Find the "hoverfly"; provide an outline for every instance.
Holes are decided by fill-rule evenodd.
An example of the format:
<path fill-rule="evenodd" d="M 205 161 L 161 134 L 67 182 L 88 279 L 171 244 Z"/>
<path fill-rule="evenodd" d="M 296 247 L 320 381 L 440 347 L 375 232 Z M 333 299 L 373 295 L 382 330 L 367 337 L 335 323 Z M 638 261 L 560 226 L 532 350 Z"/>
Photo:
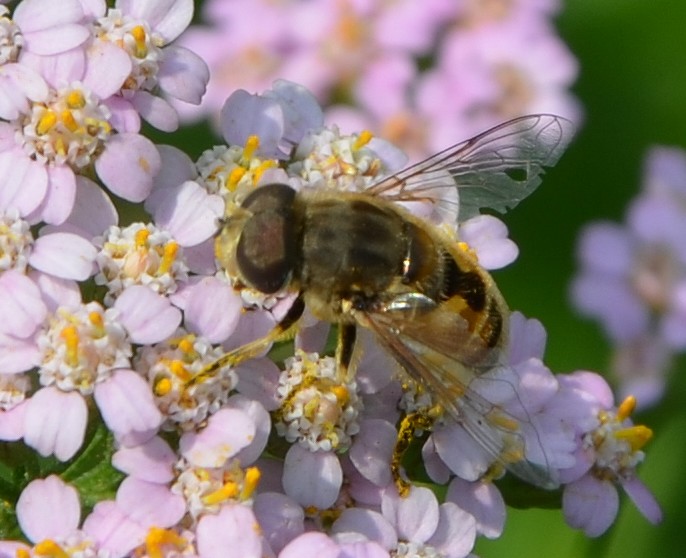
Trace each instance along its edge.
<path fill-rule="evenodd" d="M 413 380 L 430 391 L 438 404 L 474 438 L 492 459 L 526 481 L 548 489 L 558 485 L 538 438 L 521 434 L 522 413 L 510 413 L 477 392 L 474 384 L 487 373 L 507 368 L 504 351 L 507 344 L 509 309 L 490 275 L 479 265 L 476 257 L 453 237 L 395 202 L 423 201 L 440 205 L 434 193 L 448 187 L 459 197 L 459 222 L 478 214 L 481 207 L 503 212 L 515 206 L 539 185 L 544 168 L 555 164 L 573 136 L 572 123 L 556 115 L 536 114 L 510 120 L 379 181 L 360 193 L 321 188 L 304 188 L 298 191 L 285 184 L 275 183 L 258 187 L 228 216 L 216 241 L 216 255 L 221 266 L 241 283 L 268 295 L 287 290 L 296 294 L 294 304 L 269 335 L 232 351 L 207 368 L 201 376 L 253 357 L 275 341 L 293 334 L 306 307 L 317 318 L 338 325 L 337 365 L 342 375 L 349 372 L 358 325 L 368 329 Z"/>

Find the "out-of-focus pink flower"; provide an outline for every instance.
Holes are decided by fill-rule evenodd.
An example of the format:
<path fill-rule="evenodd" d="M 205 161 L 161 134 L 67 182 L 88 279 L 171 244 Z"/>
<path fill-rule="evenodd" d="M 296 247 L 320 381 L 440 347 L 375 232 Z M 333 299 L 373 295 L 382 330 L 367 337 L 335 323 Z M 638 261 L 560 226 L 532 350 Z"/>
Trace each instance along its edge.
<path fill-rule="evenodd" d="M 563 493 L 563 512 L 568 523 L 593 537 L 601 535 L 613 523 L 618 511 L 618 487 L 622 487 L 646 519 L 653 523 L 659 523 L 662 518 L 662 512 L 655 498 L 636 475 L 636 466 L 645 458 L 642 449 L 652 436 L 652 431 L 645 426 L 633 424 L 629 417 L 636 405 L 636 399 L 629 397 L 615 408 L 611 389 L 600 376 L 587 372 L 579 372 L 561 377 L 562 389 L 557 399 L 561 412 L 574 405 L 574 413 L 582 413 L 591 420 L 595 417 L 595 424 L 586 426 L 578 422 L 574 427 L 576 435 L 580 440 L 575 467 L 562 472 L 566 484 Z"/>

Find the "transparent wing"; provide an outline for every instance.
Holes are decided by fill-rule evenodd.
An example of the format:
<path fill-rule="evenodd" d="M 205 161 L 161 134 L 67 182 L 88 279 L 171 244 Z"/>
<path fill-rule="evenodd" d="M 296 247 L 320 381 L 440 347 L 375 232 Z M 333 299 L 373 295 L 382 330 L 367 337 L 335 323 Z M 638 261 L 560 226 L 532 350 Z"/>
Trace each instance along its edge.
<path fill-rule="evenodd" d="M 382 311 L 364 312 L 357 316 L 359 323 L 373 332 L 381 344 L 414 380 L 426 386 L 441 406 L 483 449 L 489 457 L 526 482 L 547 489 L 559 487 L 556 471 L 552 468 L 537 427 L 525 407 L 518 393 L 516 375 L 507 366 L 495 365 L 479 368 L 468 365 L 460 358 L 460 347 L 447 350 L 441 342 L 434 344 L 432 333 L 421 335 L 414 329 L 408 331 L 405 327 L 408 321 L 405 311 Z M 432 312 L 443 312 L 437 304 Z M 416 316 L 416 308 L 411 312 Z"/>
<path fill-rule="evenodd" d="M 458 203 L 457 199 L 439 194 L 448 188 L 459 191 L 459 221 L 463 221 L 478 214 L 480 209 L 487 208 L 503 213 L 514 207 L 538 187 L 545 167 L 551 167 L 557 162 L 574 135 L 574 127 L 571 122 L 560 116 L 545 114 L 535 114 L 514 119 L 494 127 L 470 139 L 449 148 L 376 183 L 370 187 L 369 193 L 386 197 L 395 201 L 431 201 L 437 203 Z"/>

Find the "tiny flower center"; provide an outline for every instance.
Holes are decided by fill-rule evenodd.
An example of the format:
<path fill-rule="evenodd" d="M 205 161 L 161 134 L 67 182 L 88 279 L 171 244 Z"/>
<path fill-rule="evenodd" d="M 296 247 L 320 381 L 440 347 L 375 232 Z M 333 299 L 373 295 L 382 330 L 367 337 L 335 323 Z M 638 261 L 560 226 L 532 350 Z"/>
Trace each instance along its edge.
<path fill-rule="evenodd" d="M 18 211 L 12 209 L 8 209 L 3 213 L 0 212 L 0 272 L 10 269 L 14 269 L 22 272 L 26 271 L 33 241 L 33 237 L 28 223 L 19 217 Z"/>
<path fill-rule="evenodd" d="M 69 88 L 53 91 L 48 101 L 34 103 L 29 114 L 25 117 L 23 129 L 24 150 L 33 158 L 44 163 L 66 164 L 77 170 L 87 167 L 101 151 L 104 144 L 112 132 L 112 128 L 109 122 L 110 114 L 109 109 L 78 84 L 74 84 Z"/>
<path fill-rule="evenodd" d="M 110 306 L 118 294 L 128 286 L 142 284 L 161 294 L 169 294 L 176 291 L 179 281 L 186 280 L 188 269 L 182 257 L 182 249 L 168 232 L 160 230 L 152 224 L 135 223 L 124 229 L 114 226 L 109 229 L 103 237 L 98 238 L 95 243 L 102 247 L 96 261 L 100 270 L 95 278 L 97 284 L 107 286 L 108 292 L 105 297 L 105 303 Z"/>

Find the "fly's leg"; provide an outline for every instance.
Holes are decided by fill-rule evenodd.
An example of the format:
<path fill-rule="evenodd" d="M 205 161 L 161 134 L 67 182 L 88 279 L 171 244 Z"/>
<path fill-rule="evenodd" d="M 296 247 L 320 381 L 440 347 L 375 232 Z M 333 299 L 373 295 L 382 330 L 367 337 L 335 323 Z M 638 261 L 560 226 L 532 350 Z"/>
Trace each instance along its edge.
<path fill-rule="evenodd" d="M 227 367 L 234 367 L 247 360 L 254 358 L 265 350 L 272 343 L 292 337 L 297 330 L 297 323 L 303 314 L 305 306 L 302 296 L 299 295 L 279 323 L 265 336 L 235 349 L 225 354 L 207 366 L 189 381 L 189 385 L 200 383 L 213 376 L 221 369 Z"/>
<path fill-rule="evenodd" d="M 433 426 L 436 420 L 443 412 L 440 405 L 434 405 L 433 407 L 416 411 L 408 414 L 401 420 L 398 430 L 396 442 L 391 460 L 391 472 L 395 483 L 399 493 L 402 497 L 408 496 L 410 491 L 411 483 L 402 472 L 402 462 L 407 451 L 415 436 L 417 431 L 423 431 L 430 430 Z"/>
<path fill-rule="evenodd" d="M 335 356 L 336 360 L 336 367 L 339 381 L 345 382 L 349 380 L 351 372 L 351 366 L 357 333 L 356 326 L 352 324 L 340 324 L 338 328 L 338 336 Z"/>

